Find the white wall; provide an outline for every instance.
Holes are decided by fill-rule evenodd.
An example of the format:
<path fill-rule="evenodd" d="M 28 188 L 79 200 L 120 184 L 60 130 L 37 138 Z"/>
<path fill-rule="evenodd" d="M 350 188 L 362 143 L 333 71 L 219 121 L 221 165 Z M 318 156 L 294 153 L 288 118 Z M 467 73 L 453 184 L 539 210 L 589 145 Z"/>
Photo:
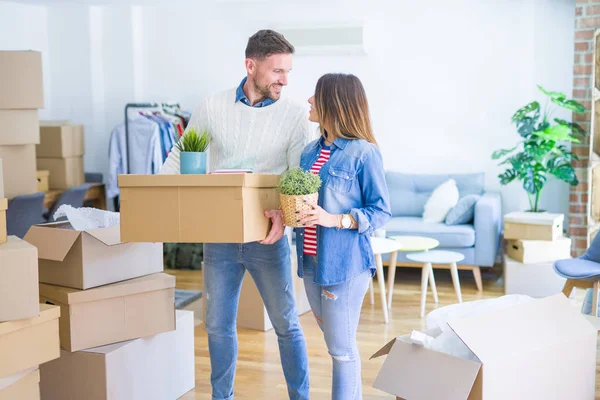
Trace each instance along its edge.
<path fill-rule="evenodd" d="M 60 6 L 50 6 L 48 14 L 49 48 L 52 61 L 52 110 L 54 118 L 69 118 L 86 123 L 86 169 L 106 172 L 107 142 L 111 127 L 123 121 L 123 106 L 130 101 L 180 101 L 185 108 L 193 108 L 203 95 L 237 85 L 244 74 L 243 54 L 247 38 L 258 29 L 302 25 L 359 22 L 365 23 L 368 42 L 368 56 L 296 56 L 287 94 L 303 103 L 311 95 L 318 77 L 327 72 L 352 72 L 363 80 L 370 102 L 374 126 L 388 170 L 429 173 L 485 171 L 487 188 L 502 190 L 505 211 L 527 208 L 527 198 L 517 182 L 501 189 L 496 176 L 502 171 L 489 157 L 495 149 L 513 146 L 519 138 L 509 119 L 517 108 L 539 97 L 536 84 L 567 93 L 572 91 L 574 0 L 505 0 L 501 2 L 464 0 L 416 2 L 407 0 L 387 1 L 330 0 L 323 2 L 232 2 L 178 2 L 170 6 Z M 568 212 L 568 186 L 562 183 L 550 181 L 540 204 L 551 211 Z"/>

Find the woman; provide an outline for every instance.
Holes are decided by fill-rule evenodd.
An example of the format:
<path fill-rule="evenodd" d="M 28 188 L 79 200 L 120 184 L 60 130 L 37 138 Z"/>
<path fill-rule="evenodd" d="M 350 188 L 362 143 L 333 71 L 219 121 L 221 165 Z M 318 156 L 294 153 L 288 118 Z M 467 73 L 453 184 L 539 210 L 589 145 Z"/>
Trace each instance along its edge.
<path fill-rule="evenodd" d="M 303 169 L 320 175 L 323 182 L 319 192 L 318 204 L 311 204 L 312 210 L 299 212 L 298 220 L 305 226 L 296 230 L 297 236 L 298 274 L 303 278 L 311 308 L 322 331 L 333 362 L 332 398 L 343 400 L 362 399 L 361 370 L 360 358 L 356 342 L 356 333 L 363 299 L 375 270 L 375 262 L 369 237 L 391 217 L 388 191 L 385 179 L 381 156 L 371 129 L 368 107 L 365 91 L 359 79 L 353 75 L 339 74 L 327 74 L 319 79 L 314 96 L 308 100 L 311 106 L 309 120 L 320 124 L 321 138 L 309 144 L 302 154 L 300 164 Z"/>

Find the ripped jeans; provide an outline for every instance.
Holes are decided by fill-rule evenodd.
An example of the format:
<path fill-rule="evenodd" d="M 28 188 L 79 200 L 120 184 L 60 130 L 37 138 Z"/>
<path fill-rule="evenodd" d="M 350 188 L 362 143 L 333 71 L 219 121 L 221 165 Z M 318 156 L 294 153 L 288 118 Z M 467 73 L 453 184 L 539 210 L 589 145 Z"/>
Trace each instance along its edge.
<path fill-rule="evenodd" d="M 305 288 L 310 305 L 320 328 L 323 332 L 326 344 L 333 361 L 332 400 L 362 400 L 361 362 L 356 340 L 356 333 L 363 301 L 371 278 L 371 273 L 369 269 L 354 278 L 344 283 L 331 286 L 317 286 L 314 282 L 314 273 L 316 266 L 316 257 L 305 255 L 303 268 Z"/>

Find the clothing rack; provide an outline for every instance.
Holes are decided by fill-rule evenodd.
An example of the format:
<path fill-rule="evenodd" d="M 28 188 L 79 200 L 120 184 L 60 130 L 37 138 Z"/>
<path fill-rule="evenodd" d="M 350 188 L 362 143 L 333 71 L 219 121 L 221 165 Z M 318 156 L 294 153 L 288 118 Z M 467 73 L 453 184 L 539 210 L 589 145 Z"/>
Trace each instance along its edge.
<path fill-rule="evenodd" d="M 129 109 L 144 108 L 172 107 L 176 107 L 180 108 L 180 103 L 162 103 L 151 102 L 147 103 L 126 103 L 124 114 L 125 118 L 125 141 L 127 157 L 127 169 L 126 173 L 128 174 L 130 170 L 129 140 L 129 131 L 128 122 L 129 120 L 128 115 Z"/>

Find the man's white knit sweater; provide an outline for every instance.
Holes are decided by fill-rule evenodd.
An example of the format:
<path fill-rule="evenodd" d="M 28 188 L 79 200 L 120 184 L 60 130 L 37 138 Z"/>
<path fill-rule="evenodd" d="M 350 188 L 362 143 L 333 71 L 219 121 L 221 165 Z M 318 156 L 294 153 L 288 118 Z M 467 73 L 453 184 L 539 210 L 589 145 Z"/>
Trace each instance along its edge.
<path fill-rule="evenodd" d="M 280 174 L 292 167 L 298 166 L 302 149 L 313 139 L 310 133 L 307 112 L 299 105 L 284 97 L 269 106 L 254 108 L 240 102 L 235 102 L 236 90 L 232 89 L 214 94 L 204 99 L 193 113 L 188 126 L 200 130 L 207 128 L 213 137 L 208 156 L 208 172 L 218 169 L 251 169 L 256 173 Z M 179 151 L 174 146 L 160 172 L 162 174 L 176 174 L 180 172 Z"/>

